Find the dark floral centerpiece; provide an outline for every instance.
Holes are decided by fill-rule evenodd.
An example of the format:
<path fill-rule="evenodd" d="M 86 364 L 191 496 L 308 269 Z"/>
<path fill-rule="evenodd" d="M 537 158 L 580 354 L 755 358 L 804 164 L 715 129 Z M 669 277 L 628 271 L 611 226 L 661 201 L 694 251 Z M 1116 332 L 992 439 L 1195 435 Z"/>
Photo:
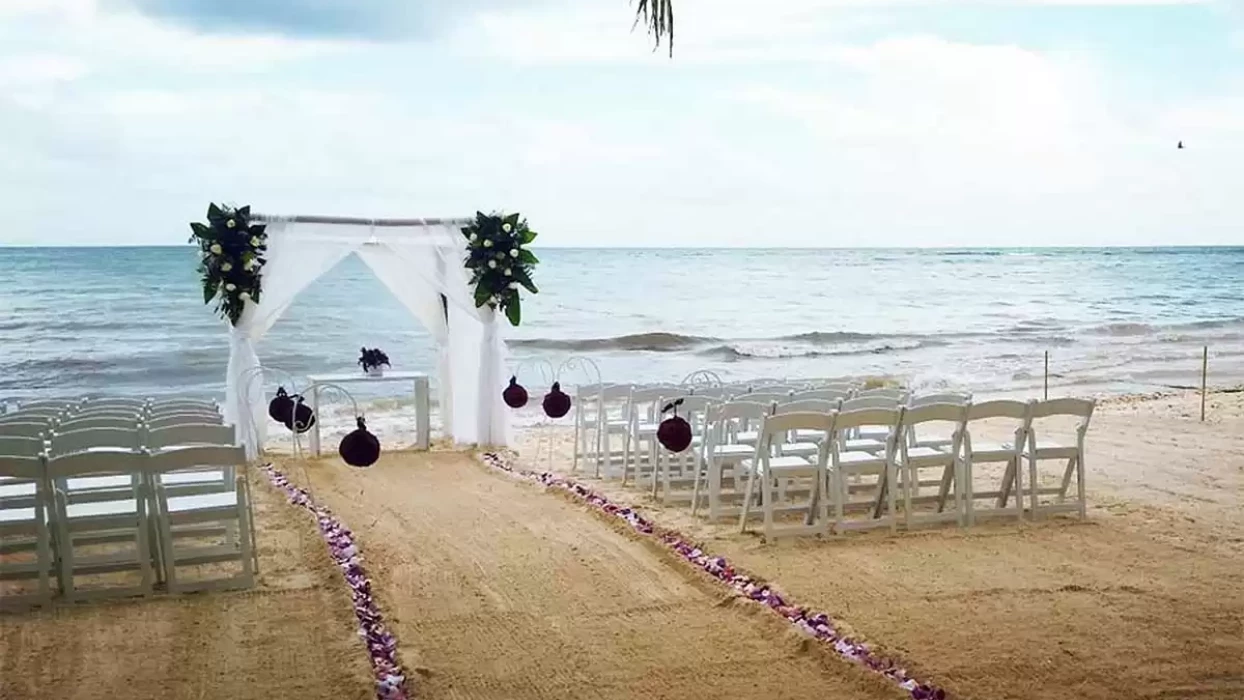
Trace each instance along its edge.
<path fill-rule="evenodd" d="M 383 367 L 390 366 L 389 356 L 379 349 L 373 349 L 361 348 L 361 355 L 358 361 L 365 373 L 378 376 L 383 374 Z"/>
<path fill-rule="evenodd" d="M 261 290 L 261 271 L 266 261 L 267 237 L 264 224 L 250 224 L 250 206 L 235 208 L 210 204 L 207 214 L 208 224 L 193 222 L 190 242 L 199 244 L 201 258 L 199 267 L 205 304 L 218 297 L 216 311 L 236 326 L 241 318 L 247 300 L 259 303 Z"/>
<path fill-rule="evenodd" d="M 470 284 L 475 286 L 474 299 L 477 307 L 488 306 L 493 309 L 501 309 L 513 326 L 519 326 L 521 319 L 520 286 L 535 295 L 538 291 L 532 280 L 532 272 L 539 259 L 526 247 L 538 236 L 517 213 L 506 215 L 477 213 L 476 220 L 461 230 L 467 241 L 467 257 L 464 264 L 472 273 Z"/>

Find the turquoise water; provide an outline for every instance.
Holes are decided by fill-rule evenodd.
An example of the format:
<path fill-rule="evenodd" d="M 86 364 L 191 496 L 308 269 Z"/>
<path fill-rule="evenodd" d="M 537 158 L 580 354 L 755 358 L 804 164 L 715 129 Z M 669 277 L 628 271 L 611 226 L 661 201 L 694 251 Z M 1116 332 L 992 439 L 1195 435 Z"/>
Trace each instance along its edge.
<path fill-rule="evenodd" d="M 509 333 L 515 359 L 585 354 L 599 363 L 607 379 L 677 380 L 694 370 L 711 369 L 729 377 L 885 374 L 900 376 L 920 386 L 958 386 L 976 390 L 1032 391 L 1042 383 L 1043 352 L 1051 351 L 1052 383 L 1064 392 L 1132 391 L 1199 382 L 1201 345 L 1211 348 L 1211 384 L 1226 385 L 1244 381 L 1244 247 L 1208 249 L 942 250 L 543 250 L 537 280 L 543 293 L 524 302 L 524 326 Z M 0 397 L 95 391 L 221 395 L 227 352 L 227 329 L 201 301 L 191 247 L 155 248 L 0 248 Z M 307 290 L 258 347 L 263 362 L 298 374 L 353 371 L 360 346 L 384 348 L 397 369 L 434 370 L 432 340 L 353 256 Z"/>

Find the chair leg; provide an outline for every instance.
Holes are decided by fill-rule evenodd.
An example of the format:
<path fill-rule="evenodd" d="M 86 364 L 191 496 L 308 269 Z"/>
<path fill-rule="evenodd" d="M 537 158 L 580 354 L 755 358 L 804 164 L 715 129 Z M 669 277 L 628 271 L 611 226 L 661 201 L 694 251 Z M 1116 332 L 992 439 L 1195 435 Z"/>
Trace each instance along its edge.
<path fill-rule="evenodd" d="M 36 555 L 39 568 L 39 591 L 40 605 L 50 605 L 52 598 L 51 580 L 50 572 L 55 564 L 50 544 L 51 535 L 46 516 L 46 510 L 42 505 L 35 509 L 38 526 Z"/>
<path fill-rule="evenodd" d="M 887 460 L 886 468 L 887 478 L 887 505 L 889 510 L 890 528 L 892 533 L 897 531 L 898 520 L 897 516 L 896 489 L 892 487 L 897 477 L 897 470 L 896 466 L 892 460 Z"/>
<path fill-rule="evenodd" d="M 1029 483 L 1028 487 L 1030 496 L 1031 516 L 1034 522 L 1039 519 L 1039 501 L 1037 471 L 1037 460 L 1035 453 L 1029 456 Z"/>
<path fill-rule="evenodd" d="M 247 525 L 245 520 L 249 505 L 249 498 L 245 488 L 238 488 L 238 498 L 245 503 L 239 503 L 238 514 L 239 526 L 239 547 L 242 565 L 242 582 L 247 589 L 253 587 L 255 572 L 252 566 L 253 558 L 252 552 L 253 548 L 252 531 Z"/>
<path fill-rule="evenodd" d="M 66 502 L 63 494 L 58 493 L 56 497 L 57 501 L 56 517 L 57 525 L 57 539 L 60 544 L 59 561 L 60 567 L 59 571 L 60 587 L 65 598 L 69 602 L 74 602 L 76 598 L 76 588 L 74 584 L 74 548 L 71 531 L 68 527 L 66 512 Z"/>
<path fill-rule="evenodd" d="M 694 476 L 691 511 L 693 517 L 697 514 L 701 491 L 702 475 L 702 470 L 697 467 Z M 713 460 L 709 459 L 705 461 L 705 468 L 709 469 L 714 468 L 714 464 Z"/>
<path fill-rule="evenodd" d="M 743 533 L 747 531 L 747 522 L 750 510 L 757 466 L 753 465 L 752 469 L 749 470 L 740 517 L 739 532 Z"/>
<path fill-rule="evenodd" d="M 775 525 L 774 518 L 774 509 L 777 501 L 776 496 L 776 484 L 777 480 L 771 474 L 767 473 L 763 477 L 761 497 L 763 498 L 762 510 L 763 508 L 763 532 L 767 542 L 773 542 L 773 530 Z"/>
<path fill-rule="evenodd" d="M 1085 471 L 1083 453 L 1080 453 L 1076 458 L 1077 496 L 1079 508 L 1079 514 L 1082 520 L 1087 517 L 1086 487 L 1085 480 L 1086 476 Z"/>

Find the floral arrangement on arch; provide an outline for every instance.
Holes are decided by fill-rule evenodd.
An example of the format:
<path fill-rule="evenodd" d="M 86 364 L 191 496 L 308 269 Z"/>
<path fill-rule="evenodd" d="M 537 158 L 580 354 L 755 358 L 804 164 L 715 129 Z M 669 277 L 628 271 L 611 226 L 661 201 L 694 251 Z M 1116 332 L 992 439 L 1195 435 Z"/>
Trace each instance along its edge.
<path fill-rule="evenodd" d="M 517 213 L 502 216 L 498 214 L 488 215 L 478 212 L 475 221 L 461 229 L 467 240 L 467 257 L 464 264 L 473 273 L 469 283 L 475 286 L 474 297 L 477 308 L 486 305 L 493 309 L 501 309 L 513 326 L 519 326 L 521 319 L 520 286 L 533 294 L 539 293 L 530 276 L 539 259 L 526 247 L 538 236 Z"/>
<path fill-rule="evenodd" d="M 265 257 L 267 236 L 266 226 L 250 224 L 250 206 L 234 208 L 209 204 L 206 224 L 195 222 L 190 223 L 193 232 L 189 242 L 200 245 L 201 259 L 198 269 L 201 275 L 205 305 L 218 297 L 215 310 L 236 326 L 243 312 L 247 300 L 259 302 L 261 290 L 261 271 L 266 261 Z"/>

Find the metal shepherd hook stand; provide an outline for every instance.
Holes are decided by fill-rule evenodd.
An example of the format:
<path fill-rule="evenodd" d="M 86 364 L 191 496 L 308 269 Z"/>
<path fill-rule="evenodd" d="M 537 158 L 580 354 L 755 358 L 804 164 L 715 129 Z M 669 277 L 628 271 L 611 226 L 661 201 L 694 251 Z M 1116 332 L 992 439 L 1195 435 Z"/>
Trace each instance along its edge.
<path fill-rule="evenodd" d="M 597 399 L 597 417 L 595 451 L 597 463 L 597 477 L 599 472 L 602 430 L 605 426 L 601 425 L 604 414 L 604 403 L 600 391 L 603 387 L 603 379 L 599 366 L 591 359 L 581 356 L 572 356 L 565 359 L 559 366 L 556 373 L 559 382 L 563 372 L 580 372 L 587 380 L 589 385 L 595 386 Z M 579 445 L 579 438 L 578 431 L 583 421 L 585 408 L 580 400 L 576 400 L 573 409 L 575 416 L 575 433 L 572 438 L 576 442 L 573 450 L 574 456 L 571 469 L 573 473 L 577 468 L 577 461 Z M 576 399 L 582 396 L 583 392 L 577 391 Z"/>
<path fill-rule="evenodd" d="M 557 373 L 551 362 L 544 358 L 533 358 L 520 362 L 512 368 L 511 375 L 522 381 L 524 374 L 524 370 L 538 367 L 542 386 L 551 386 L 556 380 Z M 541 412 L 540 417 L 535 424 L 537 434 L 533 459 L 533 464 L 538 461 L 542 447 L 548 450 L 548 458 L 551 463 L 552 443 L 552 436 L 548 428 L 552 426 L 552 421 Z"/>
<path fill-rule="evenodd" d="M 278 385 L 287 387 L 291 396 L 301 394 L 295 375 L 281 368 L 256 366 L 243 373 L 241 391 L 244 405 L 249 409 L 255 398 L 260 398 L 266 403 L 268 399 L 264 386 L 267 375 L 271 374 L 278 380 Z M 259 427 L 257 421 L 266 419 L 266 411 L 263 418 L 259 418 L 248 410 L 246 416 L 239 416 L 238 430 L 245 430 L 250 444 L 259 445 Z M 296 458 L 302 457 L 298 432 L 293 432 L 293 453 Z M 258 397 L 254 396 L 258 391 Z"/>

